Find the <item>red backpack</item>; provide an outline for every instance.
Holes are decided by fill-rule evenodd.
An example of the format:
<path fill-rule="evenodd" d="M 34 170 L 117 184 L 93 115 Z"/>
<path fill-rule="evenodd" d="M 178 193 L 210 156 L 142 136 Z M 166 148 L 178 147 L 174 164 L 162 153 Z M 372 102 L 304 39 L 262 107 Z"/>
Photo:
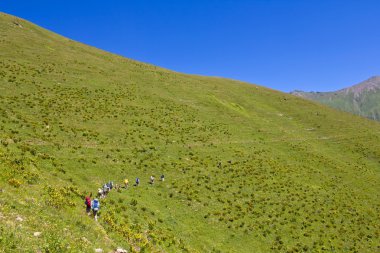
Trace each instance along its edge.
<path fill-rule="evenodd" d="M 85 200 L 85 204 L 89 207 L 91 207 L 91 201 L 90 197 L 86 197 Z"/>

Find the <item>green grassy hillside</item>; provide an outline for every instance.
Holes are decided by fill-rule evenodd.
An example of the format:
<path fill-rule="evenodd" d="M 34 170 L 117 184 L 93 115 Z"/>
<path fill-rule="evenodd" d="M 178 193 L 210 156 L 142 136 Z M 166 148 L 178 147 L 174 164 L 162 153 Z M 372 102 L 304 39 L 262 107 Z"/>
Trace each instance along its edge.
<path fill-rule="evenodd" d="M 298 91 L 292 92 L 292 94 L 312 100 L 322 103 L 337 109 L 355 114 L 375 120 L 380 121 L 380 76 L 375 76 L 363 82 L 348 88 L 333 92 L 306 92 Z"/>
<path fill-rule="evenodd" d="M 380 251 L 380 124 L 289 95 L 258 86 L 225 79 L 185 75 L 127 59 L 66 39 L 20 19 L 0 13 L 0 252 L 93 252 L 98 247 L 108 252 L 119 246 L 134 252 L 373 252 Z M 141 186 L 113 192 L 101 202 L 101 211 L 98 223 L 85 214 L 83 196 L 110 180 L 120 183 L 127 177 L 131 181 L 140 176 Z M 149 175 L 159 177 L 163 172 L 166 177 L 166 181 L 148 185 Z"/>

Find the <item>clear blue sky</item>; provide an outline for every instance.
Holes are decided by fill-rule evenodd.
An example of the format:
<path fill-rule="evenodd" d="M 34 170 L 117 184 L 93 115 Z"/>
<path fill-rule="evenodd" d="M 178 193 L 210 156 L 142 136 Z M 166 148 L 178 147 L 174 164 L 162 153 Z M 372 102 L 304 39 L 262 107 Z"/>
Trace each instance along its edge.
<path fill-rule="evenodd" d="M 186 0 L 113 0 L 109 1 L 85 0 L 0 0 L 0 11 L 19 16 L 72 39 L 137 60 L 150 63 L 181 72 L 232 78 L 259 84 L 284 91 L 290 91 L 295 89 L 321 91 L 334 90 L 357 83 L 373 75 L 380 75 L 380 0 Z"/>

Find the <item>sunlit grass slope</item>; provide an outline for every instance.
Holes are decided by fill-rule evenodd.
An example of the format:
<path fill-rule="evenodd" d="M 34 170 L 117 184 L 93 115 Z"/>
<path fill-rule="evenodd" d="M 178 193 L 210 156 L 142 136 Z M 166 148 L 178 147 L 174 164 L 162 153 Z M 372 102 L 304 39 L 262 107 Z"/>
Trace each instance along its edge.
<path fill-rule="evenodd" d="M 108 252 L 119 246 L 133 251 L 160 252 L 378 252 L 380 248 L 380 124 L 341 112 L 289 95 L 258 86 L 225 79 L 185 75 L 127 59 L 66 39 L 15 17 L 0 13 L 0 194 L 0 252 L 93 252 L 96 247 Z M 130 181 L 139 176 L 142 182 L 140 186 L 118 192 L 114 191 L 101 204 L 102 208 L 98 224 L 85 215 L 83 195 L 96 189 L 110 179 L 120 184 L 126 176 Z M 163 173 L 166 181 L 148 185 L 149 175 L 158 177 Z"/>

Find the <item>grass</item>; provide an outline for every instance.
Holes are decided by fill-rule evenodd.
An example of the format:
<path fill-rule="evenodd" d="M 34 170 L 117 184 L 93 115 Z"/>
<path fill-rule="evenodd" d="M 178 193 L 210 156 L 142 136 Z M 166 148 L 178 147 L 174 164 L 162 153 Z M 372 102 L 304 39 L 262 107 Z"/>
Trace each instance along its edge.
<path fill-rule="evenodd" d="M 380 248 L 379 194 L 380 190 L 380 124 L 259 86 L 230 80 L 181 74 L 113 55 L 59 36 L 18 18 L 0 14 L 0 189 L 0 204 L 1 224 L 0 251 L 93 252 L 95 248 L 102 248 L 106 252 L 119 246 L 134 252 L 375 252 Z M 95 191 L 109 179 L 121 184 L 126 176 L 132 183 L 137 176 L 141 179 L 141 186 L 112 192 L 107 199 L 101 201 L 101 210 L 98 224 L 86 216 L 83 195 Z M 166 179 L 153 185 L 148 184 L 150 174 L 158 178 L 163 173 Z M 42 232 L 40 237 L 33 236 L 34 232 Z"/>

